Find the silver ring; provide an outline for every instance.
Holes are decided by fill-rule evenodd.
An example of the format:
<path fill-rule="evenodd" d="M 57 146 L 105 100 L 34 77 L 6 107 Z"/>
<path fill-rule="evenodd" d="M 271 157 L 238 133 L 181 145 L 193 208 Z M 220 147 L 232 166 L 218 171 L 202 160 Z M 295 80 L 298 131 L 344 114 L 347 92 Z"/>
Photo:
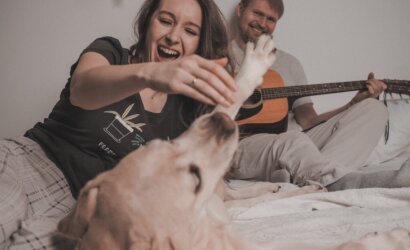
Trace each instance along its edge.
<path fill-rule="evenodd" d="M 195 86 L 197 79 L 198 78 L 194 78 L 191 83 L 192 86 Z"/>

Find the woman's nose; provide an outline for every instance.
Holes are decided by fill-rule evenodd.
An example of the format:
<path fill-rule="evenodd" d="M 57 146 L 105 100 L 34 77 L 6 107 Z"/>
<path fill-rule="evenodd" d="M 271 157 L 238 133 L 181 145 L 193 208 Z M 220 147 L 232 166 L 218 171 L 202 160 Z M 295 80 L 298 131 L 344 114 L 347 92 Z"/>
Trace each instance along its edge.
<path fill-rule="evenodd" d="M 166 36 L 166 42 L 170 44 L 174 44 L 178 42 L 180 38 L 180 29 L 177 27 L 173 27 L 168 33 Z"/>

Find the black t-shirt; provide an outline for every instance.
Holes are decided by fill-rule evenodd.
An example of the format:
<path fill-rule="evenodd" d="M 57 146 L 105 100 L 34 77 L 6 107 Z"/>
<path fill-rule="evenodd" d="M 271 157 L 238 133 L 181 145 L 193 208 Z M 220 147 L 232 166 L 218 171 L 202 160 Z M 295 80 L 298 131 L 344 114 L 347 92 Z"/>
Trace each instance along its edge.
<path fill-rule="evenodd" d="M 60 99 L 54 107 L 49 117 L 45 119 L 43 123 L 38 123 L 31 129 L 27 131 L 25 135 L 40 144 L 48 156 L 63 172 L 67 178 L 75 198 L 85 183 L 103 171 L 110 169 L 123 157 L 140 146 L 155 138 L 160 138 L 166 140 L 173 139 L 187 129 L 180 116 L 182 106 L 185 102 L 184 111 L 187 106 L 192 106 L 193 101 L 179 95 L 168 95 L 166 103 L 161 113 L 154 113 L 145 111 L 139 94 L 133 95 L 121 101 L 96 110 L 85 110 L 72 105 L 69 100 L 70 92 L 70 77 L 60 96 Z M 118 40 L 110 37 L 104 37 L 96 40 L 85 49 L 82 54 L 89 52 L 96 52 L 104 56 L 111 65 L 124 65 L 129 63 L 129 50 L 123 48 Z M 77 65 L 78 61 L 71 68 L 70 76 L 72 75 Z"/>

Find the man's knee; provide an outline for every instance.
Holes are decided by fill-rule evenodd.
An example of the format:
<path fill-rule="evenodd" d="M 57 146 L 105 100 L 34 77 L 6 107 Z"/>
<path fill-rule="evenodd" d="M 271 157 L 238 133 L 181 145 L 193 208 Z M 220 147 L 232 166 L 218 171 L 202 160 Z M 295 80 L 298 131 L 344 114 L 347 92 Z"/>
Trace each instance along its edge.
<path fill-rule="evenodd" d="M 362 111 L 362 115 L 366 117 L 366 119 L 370 122 L 379 122 L 384 124 L 387 122 L 388 118 L 388 111 L 386 106 L 380 101 L 376 99 L 372 98 L 368 98 L 364 100 L 357 104 L 357 108 Z"/>
<path fill-rule="evenodd" d="M 312 141 L 309 136 L 305 133 L 298 131 L 288 131 L 288 132 L 280 134 L 275 142 L 271 142 L 274 143 L 285 144 L 291 145 L 307 143 L 311 144 L 313 142 Z"/>

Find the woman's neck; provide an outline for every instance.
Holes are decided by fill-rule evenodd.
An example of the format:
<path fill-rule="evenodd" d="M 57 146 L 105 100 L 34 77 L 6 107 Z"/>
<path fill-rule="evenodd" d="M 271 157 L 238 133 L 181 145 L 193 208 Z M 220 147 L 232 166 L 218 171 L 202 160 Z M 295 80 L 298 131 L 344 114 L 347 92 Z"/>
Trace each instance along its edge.
<path fill-rule="evenodd" d="M 160 92 L 150 89 L 146 88 L 148 89 L 141 90 L 139 93 L 145 110 L 151 112 L 156 113 L 160 113 L 163 109 L 167 100 L 167 96 L 168 96 L 166 93 Z"/>

